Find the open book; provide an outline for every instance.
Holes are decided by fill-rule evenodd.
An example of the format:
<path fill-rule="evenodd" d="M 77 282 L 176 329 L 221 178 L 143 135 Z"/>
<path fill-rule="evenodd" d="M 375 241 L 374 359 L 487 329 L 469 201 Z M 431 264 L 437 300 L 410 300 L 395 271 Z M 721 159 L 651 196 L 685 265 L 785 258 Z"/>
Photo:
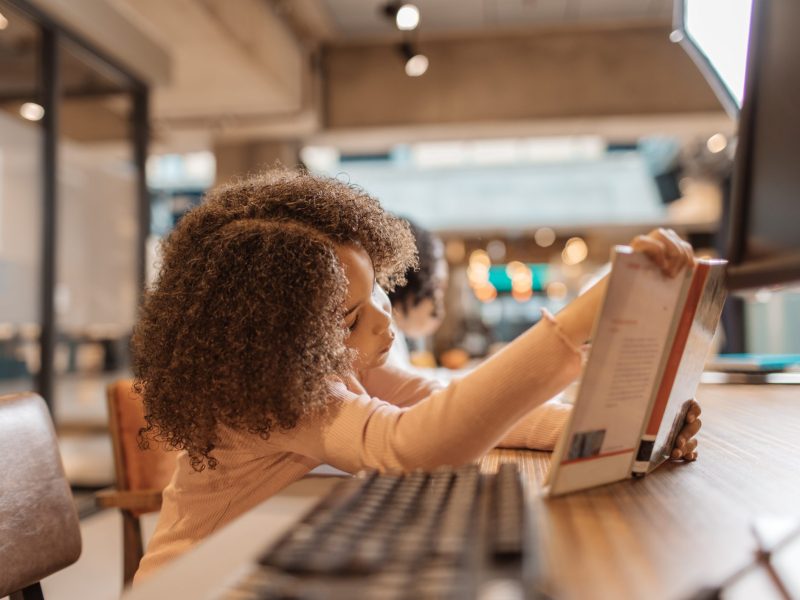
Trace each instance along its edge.
<path fill-rule="evenodd" d="M 693 269 L 686 269 L 675 278 L 667 277 L 645 256 L 625 246 L 617 246 L 612 253 L 612 270 L 604 300 L 595 323 L 591 347 L 572 413 L 553 455 L 548 480 L 548 494 L 555 495 L 608 483 L 649 472 L 668 459 L 676 437 L 682 427 L 689 403 L 694 397 L 725 299 L 724 273 L 726 260 L 698 259 Z"/>

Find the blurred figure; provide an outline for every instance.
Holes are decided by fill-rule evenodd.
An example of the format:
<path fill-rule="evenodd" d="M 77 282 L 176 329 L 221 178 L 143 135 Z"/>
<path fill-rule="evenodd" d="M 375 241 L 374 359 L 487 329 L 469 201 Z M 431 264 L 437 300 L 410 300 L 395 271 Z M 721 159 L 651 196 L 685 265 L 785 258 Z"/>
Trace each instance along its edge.
<path fill-rule="evenodd" d="M 389 364 L 403 368 L 416 367 L 436 367 L 436 362 L 431 352 L 424 349 L 424 340 L 434 334 L 441 324 L 445 313 L 445 293 L 448 283 L 448 266 L 444 253 L 444 245 L 439 238 L 429 231 L 407 219 L 415 239 L 419 256 L 419 266 L 415 269 L 409 269 L 406 273 L 407 284 L 394 290 L 388 294 L 392 307 L 392 313 L 396 338 L 389 356 Z M 416 351 L 410 352 L 409 342 Z"/>

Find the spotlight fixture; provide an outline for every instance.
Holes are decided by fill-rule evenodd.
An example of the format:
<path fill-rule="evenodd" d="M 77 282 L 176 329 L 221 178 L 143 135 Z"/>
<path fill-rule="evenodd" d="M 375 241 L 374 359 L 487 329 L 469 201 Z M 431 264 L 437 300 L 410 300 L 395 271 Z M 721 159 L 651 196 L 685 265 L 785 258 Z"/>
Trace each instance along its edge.
<path fill-rule="evenodd" d="M 19 110 L 20 115 L 25 119 L 31 121 L 39 121 L 44 117 L 45 111 L 41 105 L 31 102 L 27 102 L 22 104 Z"/>
<path fill-rule="evenodd" d="M 427 71 L 429 64 L 429 60 L 424 54 L 418 53 L 410 42 L 403 42 L 400 47 L 401 52 L 406 61 L 405 66 L 405 72 L 410 77 L 418 77 L 422 75 Z"/>
<path fill-rule="evenodd" d="M 420 15 L 418 7 L 413 4 L 394 1 L 384 5 L 383 11 L 388 18 L 393 19 L 397 28 L 402 31 L 410 31 L 416 29 L 419 23 Z"/>
<path fill-rule="evenodd" d="M 727 139 L 724 135 L 720 133 L 716 133 L 710 137 L 707 141 L 706 145 L 708 149 L 711 153 L 716 154 L 721 152 L 726 149 L 728 143 Z"/>

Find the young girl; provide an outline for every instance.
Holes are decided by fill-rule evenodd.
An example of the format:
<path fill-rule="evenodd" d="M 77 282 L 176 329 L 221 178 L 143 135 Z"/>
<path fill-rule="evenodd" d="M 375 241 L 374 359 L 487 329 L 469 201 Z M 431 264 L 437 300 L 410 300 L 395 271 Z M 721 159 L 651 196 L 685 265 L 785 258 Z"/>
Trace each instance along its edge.
<path fill-rule="evenodd" d="M 587 339 L 604 290 L 602 281 L 554 317 L 550 315 L 469 374 L 445 387 L 383 365 L 392 343 L 391 320 L 380 285 L 392 287 L 415 260 L 413 238 L 404 222 L 383 211 L 377 201 L 358 189 L 335 180 L 280 170 L 210 192 L 205 204 L 185 215 L 164 245 L 161 276 L 145 301 L 133 341 L 138 389 L 144 398 L 148 427 L 142 431 L 144 446 L 148 437 L 181 450 L 173 479 L 164 491 L 160 519 L 136 577 L 143 578 L 231 520 L 298 479 L 323 462 L 352 473 L 365 468 L 396 472 L 470 463 L 496 445 L 553 449 L 570 407 L 546 402 L 579 375 L 582 345 Z M 646 253 L 671 276 L 692 260 L 691 249 L 672 232 L 660 230 L 635 239 L 632 246 Z M 694 458 L 699 409 L 694 407 L 674 457 Z"/>

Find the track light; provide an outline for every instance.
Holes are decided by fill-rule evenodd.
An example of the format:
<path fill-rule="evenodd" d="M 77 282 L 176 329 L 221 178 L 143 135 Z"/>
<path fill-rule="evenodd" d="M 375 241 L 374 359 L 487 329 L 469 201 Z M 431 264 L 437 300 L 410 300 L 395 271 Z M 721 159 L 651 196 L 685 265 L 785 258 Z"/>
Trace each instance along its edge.
<path fill-rule="evenodd" d="M 412 44 L 408 42 L 403 42 L 400 47 L 401 52 L 406 61 L 405 66 L 405 72 L 410 77 L 418 77 L 422 75 L 427 71 L 429 64 L 428 58 L 423 54 L 417 52 L 414 48 Z"/>
<path fill-rule="evenodd" d="M 45 109 L 39 104 L 31 102 L 27 102 L 22 104 L 19 110 L 21 116 L 25 119 L 31 121 L 39 121 L 44 117 Z"/>
<path fill-rule="evenodd" d="M 402 31 L 408 31 L 413 30 L 418 26 L 420 18 L 419 8 L 412 4 L 404 4 L 399 8 L 395 18 L 396 26 Z"/>
<path fill-rule="evenodd" d="M 420 15 L 418 7 L 413 4 L 407 3 L 403 3 L 394 1 L 385 5 L 383 10 L 388 18 L 393 19 L 397 28 L 402 31 L 409 31 L 413 30 L 419 25 Z"/>

